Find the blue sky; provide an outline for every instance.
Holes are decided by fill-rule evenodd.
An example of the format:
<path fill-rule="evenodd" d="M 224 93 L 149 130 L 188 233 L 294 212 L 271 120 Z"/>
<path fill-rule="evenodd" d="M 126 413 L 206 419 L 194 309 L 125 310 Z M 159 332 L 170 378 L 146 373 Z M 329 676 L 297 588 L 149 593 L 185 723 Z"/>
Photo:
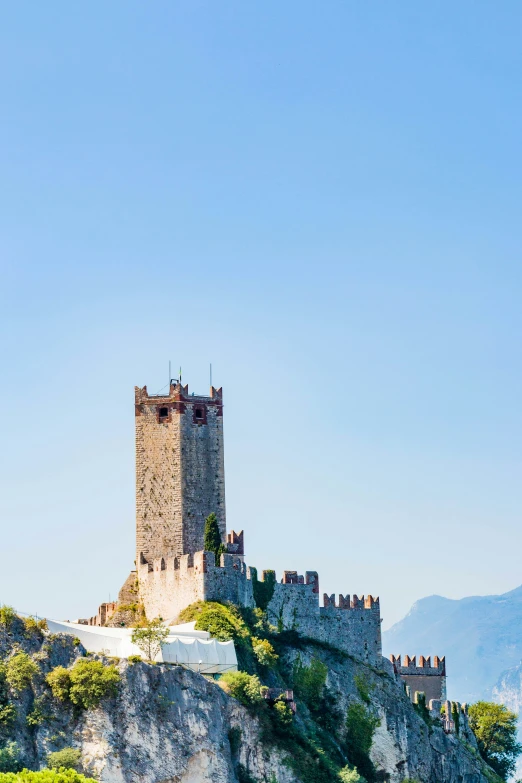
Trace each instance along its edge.
<path fill-rule="evenodd" d="M 73 4 L 49 1 L 7 4 L 0 28 L 0 193 L 2 474 L 0 599 L 22 610 L 66 619 L 92 614 L 100 602 L 115 595 L 133 563 L 133 385 L 146 385 L 154 392 L 166 384 L 169 358 L 196 392 L 207 390 L 209 361 L 224 392 L 228 527 L 246 530 L 247 561 L 261 568 L 319 570 L 322 590 L 380 594 L 385 627 L 401 617 L 415 599 L 435 592 L 451 597 L 507 591 L 522 583 L 520 562 L 522 481 L 521 265 L 522 7 L 514 2 L 357 3 L 353 2 L 120 1 Z"/>

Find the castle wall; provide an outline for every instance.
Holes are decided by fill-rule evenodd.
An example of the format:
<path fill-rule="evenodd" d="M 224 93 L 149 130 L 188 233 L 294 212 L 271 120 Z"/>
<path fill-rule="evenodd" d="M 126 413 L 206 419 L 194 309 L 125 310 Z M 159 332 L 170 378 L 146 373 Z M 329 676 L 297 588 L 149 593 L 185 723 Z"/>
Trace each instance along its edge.
<path fill-rule="evenodd" d="M 381 625 L 379 604 L 372 602 L 372 606 L 360 608 L 320 608 L 320 617 L 321 639 L 338 647 L 353 656 L 374 664 L 379 664 L 382 657 Z"/>
<path fill-rule="evenodd" d="M 167 556 L 180 556 L 183 552 L 182 519 L 182 501 L 180 416 L 170 412 L 170 421 L 159 421 L 158 410 L 168 398 L 159 399 L 156 406 L 149 404 L 148 398 L 143 396 L 143 390 L 137 390 L 136 395 L 136 548 L 136 564 L 142 554 L 150 561 L 163 554 Z"/>
<path fill-rule="evenodd" d="M 182 610 L 196 601 L 229 601 L 242 606 L 254 606 L 253 593 L 249 570 L 241 560 L 230 555 L 221 555 L 221 566 L 215 566 L 213 553 L 201 551 L 193 555 L 185 555 L 178 558 L 157 558 L 152 565 L 141 563 L 138 570 L 140 595 L 148 619 L 160 617 L 171 622 L 175 621 Z"/>
<path fill-rule="evenodd" d="M 376 665 L 380 663 L 382 655 L 381 628 L 379 599 L 354 597 L 340 595 L 337 604 L 333 596 L 323 596 L 324 606 L 319 606 L 319 582 L 316 572 L 307 572 L 305 577 L 300 576 L 288 577 L 296 572 L 285 572 L 284 581 L 275 584 L 273 596 L 267 607 L 268 621 L 282 630 L 296 630 L 301 634 L 333 645 L 355 657 Z"/>
<path fill-rule="evenodd" d="M 420 656 L 418 664 L 415 657 L 405 656 L 403 663 L 400 656 L 391 655 L 390 658 L 395 672 L 409 688 L 410 697 L 413 701 L 416 692 L 424 692 L 427 704 L 430 700 L 437 700 L 444 701 L 446 697 L 446 675 L 445 658 L 434 657 L 434 666 L 432 666 L 430 657 Z"/>
<path fill-rule="evenodd" d="M 204 550 L 204 529 L 206 517 L 212 512 L 216 514 L 221 534 L 222 541 L 226 542 L 226 521 L 222 408 L 218 406 L 207 406 L 196 398 L 195 402 L 187 402 L 185 412 L 180 415 L 182 513 L 184 525 L 183 534 L 183 553 L 194 553 Z M 198 424 L 194 414 L 196 409 L 201 410 L 204 415 L 204 422 Z"/>
<path fill-rule="evenodd" d="M 212 512 L 216 513 L 223 541 L 226 533 L 222 401 L 222 391 L 212 388 L 210 397 L 188 395 L 188 387 L 172 383 L 168 396 L 149 396 L 146 388 L 135 388 L 136 455 L 136 563 L 143 557 L 148 563 L 159 557 L 175 557 L 203 550 L 205 518 Z"/>

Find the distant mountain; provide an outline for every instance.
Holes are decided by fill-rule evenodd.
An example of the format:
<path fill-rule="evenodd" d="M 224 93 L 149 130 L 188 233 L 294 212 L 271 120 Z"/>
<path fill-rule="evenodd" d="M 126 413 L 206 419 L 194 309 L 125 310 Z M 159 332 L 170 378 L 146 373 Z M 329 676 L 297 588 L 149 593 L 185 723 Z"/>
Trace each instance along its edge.
<path fill-rule="evenodd" d="M 492 699 L 497 702 L 504 704 L 510 709 L 519 714 L 522 712 L 522 663 L 506 671 L 501 674 L 492 690 Z"/>
<path fill-rule="evenodd" d="M 518 670 L 518 693 L 522 703 L 522 669 L 519 665 L 522 659 L 522 586 L 500 596 L 479 596 L 453 600 L 437 596 L 430 596 L 415 603 L 406 617 L 383 634 L 383 654 L 433 655 L 446 656 L 448 696 L 462 702 L 471 702 L 481 698 L 496 697 L 502 687 L 499 678 L 503 673 L 506 678 L 509 670 Z M 508 675 L 510 687 L 515 685 L 517 674 L 512 671 Z"/>

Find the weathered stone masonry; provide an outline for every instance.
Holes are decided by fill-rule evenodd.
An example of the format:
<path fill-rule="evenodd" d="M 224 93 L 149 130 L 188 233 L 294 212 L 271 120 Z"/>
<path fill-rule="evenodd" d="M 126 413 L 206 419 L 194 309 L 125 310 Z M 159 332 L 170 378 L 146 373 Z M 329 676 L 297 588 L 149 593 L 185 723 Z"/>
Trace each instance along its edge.
<path fill-rule="evenodd" d="M 251 607 L 255 605 L 251 570 L 244 563 L 244 535 L 233 531 L 226 536 L 223 431 L 223 390 L 211 387 L 210 397 L 189 395 L 188 387 L 173 381 L 167 395 L 149 395 L 146 387 L 135 389 L 136 455 L 136 571 L 131 573 L 119 594 L 118 607 L 103 608 L 93 622 L 120 625 L 134 622 L 134 613 L 143 606 L 149 619 L 160 617 L 165 621 L 176 622 L 181 611 L 194 602 L 208 600 L 229 601 L 237 605 Z M 363 660 L 378 664 L 381 657 L 381 640 L 379 599 L 342 596 L 323 596 L 323 606 L 319 606 L 319 577 L 312 570 L 301 576 L 295 571 L 285 571 L 281 582 L 273 585 L 273 594 L 267 609 L 269 621 L 282 629 L 294 629 L 306 636 L 330 643 Z M 213 553 L 203 551 L 205 519 L 212 511 L 216 514 L 222 541 L 228 551 L 216 565 Z"/>
<path fill-rule="evenodd" d="M 337 605 L 334 596 L 323 595 L 323 608 L 319 604 L 319 578 L 317 572 L 307 571 L 304 577 L 293 571 L 285 571 L 282 582 L 275 584 L 273 596 L 267 608 L 269 622 L 283 629 L 294 629 L 306 636 L 330 643 L 356 657 L 374 664 L 379 664 L 382 654 L 380 608 L 379 599 L 371 596 L 359 598 L 340 595 Z"/>
<path fill-rule="evenodd" d="M 135 389 L 136 439 L 136 541 L 137 565 L 142 558 L 148 561 L 161 556 L 175 557 L 203 550 L 204 519 L 212 512 L 216 513 L 221 534 L 225 541 L 226 522 L 223 443 L 222 390 L 212 387 L 210 397 L 189 395 L 188 387 L 172 382 L 168 396 L 149 395 L 146 387 Z"/>
<path fill-rule="evenodd" d="M 424 693 L 427 703 L 434 699 L 442 701 L 446 700 L 446 671 L 445 658 L 434 657 L 433 667 L 431 663 L 431 657 L 420 656 L 418 664 L 415 656 L 411 657 L 406 655 L 403 663 L 400 656 L 391 655 L 390 659 L 393 665 L 394 671 L 404 682 L 407 687 L 411 700 L 414 701 L 416 691 Z"/>
<path fill-rule="evenodd" d="M 157 558 L 150 564 L 141 564 L 138 570 L 141 598 L 145 606 L 147 618 L 161 617 L 165 620 L 175 621 L 182 610 L 196 601 L 229 601 L 239 606 L 254 607 L 254 601 L 250 569 L 243 563 L 241 558 L 228 554 L 221 555 L 220 566 L 215 566 L 215 557 L 213 553 L 201 551 L 191 555 L 184 555 L 179 558 Z"/>

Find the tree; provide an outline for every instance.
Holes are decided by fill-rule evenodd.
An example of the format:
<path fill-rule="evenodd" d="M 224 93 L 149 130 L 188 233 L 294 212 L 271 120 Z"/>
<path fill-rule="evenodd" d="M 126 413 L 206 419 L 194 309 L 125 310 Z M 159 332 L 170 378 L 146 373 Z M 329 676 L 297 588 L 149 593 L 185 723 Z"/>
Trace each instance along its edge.
<path fill-rule="evenodd" d="M 47 768 L 60 770 L 61 768 L 78 770 L 81 765 L 81 750 L 70 747 L 66 747 L 59 751 L 49 753 L 47 757 Z"/>
<path fill-rule="evenodd" d="M 5 604 L 0 606 L 0 624 L 7 630 L 5 631 L 10 631 L 14 620 L 15 620 L 16 616 L 15 610 L 11 607 Z"/>
<path fill-rule="evenodd" d="M 7 661 L 6 668 L 6 679 L 13 692 L 18 694 L 31 684 L 32 681 L 39 671 L 37 664 L 24 652 L 20 651 L 13 656 Z"/>
<path fill-rule="evenodd" d="M 469 707 L 469 723 L 477 739 L 479 750 L 483 758 L 496 773 L 505 780 L 512 775 L 515 769 L 517 757 L 522 753 L 522 746 L 517 741 L 517 715 L 509 710 L 504 705 L 480 701 Z"/>
<path fill-rule="evenodd" d="M 159 618 L 154 619 L 156 620 L 149 621 L 142 627 L 134 628 L 131 638 L 132 643 L 139 647 L 139 648 L 145 656 L 147 660 L 153 661 L 160 651 L 162 646 L 169 634 L 169 628 L 164 626 Z"/>
<path fill-rule="evenodd" d="M 324 687 L 326 683 L 328 670 L 326 665 L 317 658 L 312 658 L 309 668 L 302 662 L 299 655 L 294 664 L 293 677 L 293 683 L 298 697 L 302 699 L 312 710 L 319 706 Z"/>
<path fill-rule="evenodd" d="M 268 640 L 252 637 L 252 646 L 254 654 L 261 665 L 269 667 L 274 665 L 279 657 L 275 652 L 273 645 Z"/>
<path fill-rule="evenodd" d="M 118 685 L 120 681 L 119 673 L 114 665 L 105 666 L 101 661 L 90 661 L 80 658 L 70 670 L 59 665 L 47 675 L 46 680 L 51 688 L 54 697 L 64 701 L 69 701 L 79 709 L 95 709 L 103 698 L 110 697 L 116 695 Z"/>
<path fill-rule="evenodd" d="M 220 678 L 218 683 L 223 690 L 247 707 L 253 707 L 263 702 L 263 687 L 257 675 L 250 675 L 245 672 L 239 671 L 226 671 Z"/>
<path fill-rule="evenodd" d="M 216 515 L 213 511 L 206 519 L 205 523 L 204 540 L 204 551 L 214 552 L 216 565 L 219 565 L 220 561 L 220 557 L 222 553 L 226 553 L 226 548 L 222 542 L 221 535 L 218 524 Z"/>

